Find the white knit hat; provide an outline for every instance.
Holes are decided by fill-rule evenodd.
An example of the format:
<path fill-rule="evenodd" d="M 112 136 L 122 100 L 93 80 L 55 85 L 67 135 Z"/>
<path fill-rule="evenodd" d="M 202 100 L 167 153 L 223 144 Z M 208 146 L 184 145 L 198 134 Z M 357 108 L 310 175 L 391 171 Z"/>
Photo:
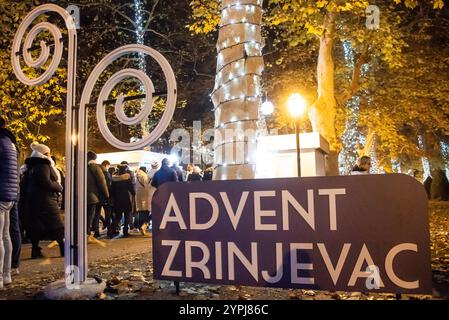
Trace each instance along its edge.
<path fill-rule="evenodd" d="M 30 147 L 34 151 L 36 151 L 42 154 L 43 155 L 47 154 L 45 153 L 50 153 L 50 148 L 47 146 L 43 144 L 38 144 L 40 143 L 33 142 Z"/>

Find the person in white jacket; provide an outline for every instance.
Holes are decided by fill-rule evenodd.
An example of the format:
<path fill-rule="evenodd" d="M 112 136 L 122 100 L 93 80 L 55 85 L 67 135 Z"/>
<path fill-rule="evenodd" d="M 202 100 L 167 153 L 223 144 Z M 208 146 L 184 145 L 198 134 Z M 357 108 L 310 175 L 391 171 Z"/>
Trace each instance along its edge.
<path fill-rule="evenodd" d="M 136 175 L 136 204 L 137 220 L 135 225 L 140 231 L 142 235 L 146 235 L 146 230 L 151 220 L 151 203 L 153 195 L 156 190 L 151 184 L 151 180 L 154 174 L 158 168 L 158 163 L 152 163 L 152 168 L 148 173 L 146 167 L 142 167 L 137 170 Z"/>

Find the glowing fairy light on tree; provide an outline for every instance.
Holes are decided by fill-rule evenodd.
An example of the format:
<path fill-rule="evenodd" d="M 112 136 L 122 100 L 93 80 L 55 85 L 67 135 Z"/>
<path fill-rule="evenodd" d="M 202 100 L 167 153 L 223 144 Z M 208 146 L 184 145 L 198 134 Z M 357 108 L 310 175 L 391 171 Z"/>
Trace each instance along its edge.
<path fill-rule="evenodd" d="M 423 180 L 424 180 L 428 177 L 431 176 L 431 172 L 429 159 L 426 157 L 422 157 L 421 159 L 423 167 L 423 172 L 424 172 L 423 176 Z M 421 150 L 425 150 L 425 148 L 423 136 L 419 135 L 421 136 L 418 136 L 418 145 Z"/>
<path fill-rule="evenodd" d="M 356 163 L 357 159 L 361 156 L 366 155 L 370 156 L 372 165 L 371 172 L 376 173 L 385 173 L 384 168 L 381 167 L 376 156 L 375 147 L 376 140 L 372 137 L 365 137 L 359 130 L 360 97 L 355 96 L 346 103 L 346 116 L 345 129 L 342 136 L 342 150 L 339 155 L 339 170 L 340 174 L 349 174 Z M 343 46 L 344 56 L 347 68 L 352 70 L 355 66 L 355 60 L 354 51 L 349 41 L 344 41 Z M 365 63 L 362 67 L 362 75 L 365 75 L 369 70 L 369 65 Z M 395 162 L 395 170 L 400 171 L 400 164 Z M 368 104 L 370 104 L 370 99 L 368 99 Z M 363 144 L 365 148 L 361 148 Z"/>
<path fill-rule="evenodd" d="M 347 104 L 345 109 L 346 117 L 345 129 L 342 138 L 342 150 L 339 155 L 339 168 L 340 174 L 349 174 L 356 163 L 358 157 L 357 152 L 357 144 L 361 139 L 358 129 L 359 97 L 353 97 Z M 354 67 L 354 54 L 350 41 L 345 41 L 343 44 L 344 56 L 347 67 L 351 69 Z"/>
<path fill-rule="evenodd" d="M 135 13 L 136 35 L 136 40 L 137 44 L 144 44 L 145 31 L 144 28 L 143 5 L 141 0 L 134 0 Z M 146 73 L 146 62 L 144 53 L 139 53 L 138 56 L 139 57 L 138 61 L 139 69 Z M 150 131 L 149 125 L 149 121 L 150 120 L 146 119 L 141 123 L 142 135 L 144 137 L 148 136 Z M 143 84 L 140 87 L 140 92 L 144 92 Z"/>
<path fill-rule="evenodd" d="M 144 44 L 144 38 L 145 32 L 143 22 L 143 6 L 141 0 L 135 0 L 134 3 L 135 9 L 135 13 L 136 35 L 136 40 L 137 44 Z M 145 57 L 142 53 L 139 53 L 139 68 L 144 72 L 146 72 L 146 68 Z"/>
<path fill-rule="evenodd" d="M 214 90 L 211 96 L 215 107 L 215 136 L 214 140 L 215 158 L 215 180 L 254 178 L 256 161 L 258 121 L 260 117 L 259 112 L 261 101 L 261 77 L 264 67 L 262 54 L 263 42 L 261 33 L 262 9 L 263 0 L 221 0 L 221 17 L 217 47 L 217 70 Z"/>

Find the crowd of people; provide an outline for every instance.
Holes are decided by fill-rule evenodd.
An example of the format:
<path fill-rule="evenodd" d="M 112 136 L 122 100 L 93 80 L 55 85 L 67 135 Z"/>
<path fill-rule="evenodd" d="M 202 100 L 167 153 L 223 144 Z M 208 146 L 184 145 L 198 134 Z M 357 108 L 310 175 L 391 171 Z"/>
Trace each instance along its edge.
<path fill-rule="evenodd" d="M 48 146 L 37 143 L 31 144 L 31 153 L 22 166 L 18 164 L 19 150 L 14 134 L 7 129 L 5 120 L 0 117 L 0 289 L 12 282 L 11 276 L 19 272 L 21 249 L 22 243 L 31 243 L 31 259 L 38 259 L 44 257 L 40 245 L 40 241 L 52 241 L 50 247 L 58 245 L 60 257 L 64 257 L 64 226 L 62 215 L 64 208 L 64 168 L 58 165 Z M 87 154 L 87 175 L 86 214 L 88 243 L 98 243 L 98 238 L 103 236 L 113 238 L 130 236 L 130 229 L 145 235 L 151 227 L 151 204 L 153 195 L 158 187 L 167 182 L 179 182 L 212 180 L 212 168 L 207 168 L 204 172 L 197 166 L 189 163 L 185 171 L 175 163 L 171 164 L 167 158 L 160 163 L 152 162 L 151 168 L 141 167 L 134 171 L 125 160 L 115 167 L 107 161 L 97 164 L 97 155 L 90 150 Z"/>
<path fill-rule="evenodd" d="M 106 160 L 100 164 L 96 163 L 97 155 L 90 150 L 87 155 L 88 162 L 87 179 L 87 222 L 88 243 L 97 243 L 96 239 L 101 238 L 100 225 L 101 220 L 103 229 L 107 229 L 107 235 L 110 239 L 121 235 L 128 238 L 130 230 L 137 230 L 144 236 L 151 224 L 151 204 L 153 195 L 158 187 L 167 182 L 182 182 L 212 180 L 212 167 L 206 169 L 204 173 L 199 167 L 189 163 L 184 171 L 177 163 L 171 164 L 168 159 L 163 159 L 161 163 L 153 162 L 150 169 L 141 166 L 134 172 L 125 160 L 115 167 L 111 166 L 110 162 Z"/>

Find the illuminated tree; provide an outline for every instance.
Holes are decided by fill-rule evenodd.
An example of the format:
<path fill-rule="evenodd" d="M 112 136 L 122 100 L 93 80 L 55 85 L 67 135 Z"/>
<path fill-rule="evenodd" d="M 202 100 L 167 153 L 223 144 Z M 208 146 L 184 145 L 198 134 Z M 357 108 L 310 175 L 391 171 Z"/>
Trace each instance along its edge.
<path fill-rule="evenodd" d="M 343 1 L 329 0 L 306 0 L 302 1 L 284 0 L 270 0 L 267 4 L 267 10 L 264 20 L 269 29 L 273 30 L 277 48 L 284 48 L 283 54 L 277 59 L 281 62 L 289 59 L 290 49 L 301 46 L 305 49 L 317 47 L 316 79 L 316 95 L 309 112 L 309 116 L 313 129 L 320 132 L 331 144 L 332 151 L 330 164 L 335 166 L 331 171 L 336 174 L 336 157 L 341 148 L 341 142 L 338 138 L 341 134 L 341 119 L 339 129 L 338 108 L 345 105 L 360 89 L 362 67 L 371 61 L 373 57 L 382 59 L 390 68 L 398 68 L 402 66 L 400 57 L 405 44 L 399 27 L 402 19 L 400 15 L 394 12 L 397 5 L 404 5 L 409 8 L 413 8 L 418 5 L 417 1 L 406 1 L 402 4 L 400 0 L 390 1 L 378 1 L 382 16 L 381 29 L 374 31 L 366 28 L 366 9 L 370 3 L 362 0 Z M 217 11 L 216 0 L 194 0 L 191 4 L 193 11 L 194 23 L 189 27 L 196 32 L 211 32 L 217 24 Z M 339 91 L 336 90 L 336 82 L 334 52 L 336 43 L 340 45 L 345 40 L 350 42 L 355 55 L 354 66 L 350 77 L 343 83 L 338 84 Z M 432 0 L 433 8 L 441 8 L 444 2 L 440 0 Z"/>
<path fill-rule="evenodd" d="M 11 61 L 11 46 L 15 33 L 20 23 L 29 10 L 33 7 L 34 3 L 25 1 L 17 2 L 0 0 L 0 19 L 2 27 L 2 31 L 0 34 L 0 98 L 1 114 L 7 118 L 8 124 L 8 128 L 12 130 L 17 137 L 19 145 L 24 149 L 33 141 L 45 142 L 49 139 L 48 135 L 44 133 L 44 127 L 63 113 L 65 103 L 64 99 L 66 91 L 65 87 L 66 71 L 64 68 L 57 69 L 57 74 L 44 85 L 30 88 L 16 79 L 12 70 Z M 29 77 L 35 77 L 39 71 L 28 68 L 23 68 Z"/>

